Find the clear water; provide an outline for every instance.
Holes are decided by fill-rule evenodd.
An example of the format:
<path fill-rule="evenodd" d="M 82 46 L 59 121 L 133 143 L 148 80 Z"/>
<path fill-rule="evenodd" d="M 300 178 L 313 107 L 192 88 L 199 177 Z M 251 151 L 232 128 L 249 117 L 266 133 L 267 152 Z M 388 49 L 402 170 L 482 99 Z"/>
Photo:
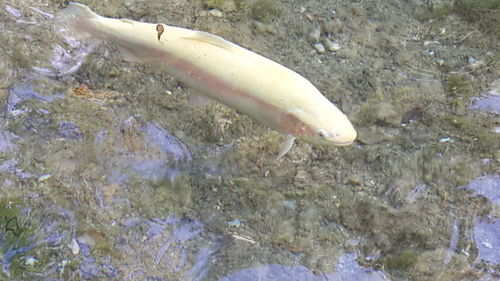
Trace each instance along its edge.
<path fill-rule="evenodd" d="M 348 147 L 318 147 L 299 141 L 279 163 L 272 163 L 282 140 L 278 133 L 216 102 L 195 109 L 187 104 L 188 89 L 163 71 L 162 67 L 125 62 L 114 44 L 64 38 L 52 26 L 53 17 L 61 7 L 58 1 L 0 1 L 0 107 L 4 110 L 0 117 L 0 253 L 1 280 L 459 280 L 498 280 L 500 273 L 499 173 L 500 149 L 498 105 L 499 54 L 498 29 L 493 29 L 499 18 L 499 1 L 486 1 L 480 6 L 467 6 L 470 1 L 284 1 L 146 1 L 84 2 L 100 14 L 150 22 L 157 22 L 212 32 L 270 58 L 294 70 L 310 80 L 353 121 L 360 138 Z M 317 40 L 328 47 L 327 39 L 335 44 L 335 50 L 318 53 L 314 46 Z"/>

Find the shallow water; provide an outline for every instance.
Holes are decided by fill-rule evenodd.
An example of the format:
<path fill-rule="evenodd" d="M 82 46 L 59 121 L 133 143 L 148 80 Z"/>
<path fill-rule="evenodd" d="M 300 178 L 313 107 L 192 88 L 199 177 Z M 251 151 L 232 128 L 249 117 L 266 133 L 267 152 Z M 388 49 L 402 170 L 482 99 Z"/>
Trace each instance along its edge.
<path fill-rule="evenodd" d="M 190 91 L 159 67 L 126 62 L 113 44 L 63 37 L 52 24 L 53 16 L 61 7 L 60 1 L 5 1 L 0 3 L 0 104 L 0 255 L 2 280 L 315 280 L 497 280 L 500 276 L 500 157 L 498 91 L 500 73 L 498 31 L 494 27 L 499 18 L 499 1 L 487 1 L 489 6 L 466 6 L 471 1 L 457 1 L 453 7 L 446 1 L 290 1 L 116 1 L 100 3 L 82 1 L 100 14 L 150 22 L 157 22 L 212 32 L 283 64 L 306 77 L 352 120 L 360 138 L 348 147 L 316 147 L 301 141 L 278 163 L 270 161 L 278 152 L 282 136 L 251 119 L 215 102 L 202 107 L 188 107 L 187 95 Z M 313 45 L 321 41 L 327 47 L 327 39 L 335 44 L 335 50 L 319 53 Z"/>

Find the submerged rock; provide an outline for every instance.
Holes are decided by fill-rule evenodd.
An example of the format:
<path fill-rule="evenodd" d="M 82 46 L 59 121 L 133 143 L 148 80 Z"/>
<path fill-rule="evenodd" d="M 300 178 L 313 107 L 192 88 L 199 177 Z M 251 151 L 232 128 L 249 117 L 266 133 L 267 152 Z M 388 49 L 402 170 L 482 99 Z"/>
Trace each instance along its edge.
<path fill-rule="evenodd" d="M 80 131 L 79 127 L 73 122 L 59 122 L 58 125 L 59 131 L 59 135 L 63 138 L 77 140 L 83 139 L 83 135 Z"/>
<path fill-rule="evenodd" d="M 473 109 L 481 110 L 482 111 L 500 114 L 500 94 L 498 95 L 488 95 L 486 96 L 473 98 L 474 103 L 475 104 L 470 107 Z"/>
<path fill-rule="evenodd" d="M 5 173 L 10 173 L 15 175 L 22 179 L 28 179 L 32 177 L 33 175 L 30 173 L 24 171 L 16 167 L 17 163 L 15 161 L 11 160 L 7 160 L 0 164 L 0 173 L 4 172 Z"/>
<path fill-rule="evenodd" d="M 373 281 L 389 281 L 389 278 L 379 271 L 361 267 L 356 261 L 356 254 L 346 254 L 341 257 L 336 266 L 336 270 L 332 273 L 328 272 L 321 272 L 321 275 L 314 274 L 311 270 L 302 265 L 289 266 L 277 264 L 269 264 L 243 269 L 236 271 L 230 275 L 217 280 L 220 281 L 232 281 L 255 280 L 276 280 L 299 281 L 346 280 Z"/>
<path fill-rule="evenodd" d="M 55 100 L 63 97 L 61 93 L 57 93 L 50 96 L 46 96 L 42 95 L 34 89 L 34 82 L 26 81 L 18 84 L 10 88 L 9 95 L 7 102 L 6 108 L 7 112 L 15 116 L 26 112 L 26 109 L 18 108 L 18 106 L 21 102 L 25 100 L 32 99 L 42 102 L 51 102 Z"/>
<path fill-rule="evenodd" d="M 0 154 L 8 152 L 16 149 L 17 148 L 13 141 L 21 139 L 20 138 L 20 137 L 8 131 L 0 131 Z"/>
<path fill-rule="evenodd" d="M 308 34 L 307 39 L 308 41 L 313 44 L 318 43 L 320 38 L 321 32 L 319 28 L 313 30 Z"/>
<path fill-rule="evenodd" d="M 123 276 L 133 276 L 132 280 L 150 280 L 164 276 L 170 276 L 175 280 L 203 280 L 212 266 L 210 261 L 213 254 L 222 247 L 218 240 L 218 236 L 213 233 L 207 231 L 201 222 L 178 218 L 171 215 L 164 219 L 155 219 L 151 220 L 141 219 L 128 219 L 120 224 L 121 231 L 118 240 L 122 242 L 116 245 L 118 249 L 128 257 L 117 266 Z M 143 232 L 145 228 L 145 236 L 139 234 Z M 133 262 L 134 266 L 128 264 Z"/>
<path fill-rule="evenodd" d="M 495 217 L 483 220 L 477 223 L 474 227 L 474 238 L 479 254 L 478 259 L 479 259 L 491 264 L 496 265 L 500 264 L 500 218 Z M 473 190 L 476 195 L 485 196 L 497 209 L 500 205 L 500 175 L 486 175 L 473 180 L 466 186 L 463 188 Z"/>
<path fill-rule="evenodd" d="M 326 38 L 323 41 L 323 43 L 325 47 L 328 51 L 335 52 L 341 49 L 340 44 L 332 41 L 330 39 Z"/>
<path fill-rule="evenodd" d="M 98 151 L 97 158 L 101 161 L 103 165 L 112 169 L 110 176 L 111 183 L 118 184 L 128 178 L 127 173 L 131 171 L 145 179 L 156 181 L 168 178 L 173 181 L 178 172 L 178 168 L 192 160 L 191 154 L 187 147 L 179 140 L 165 129 L 151 122 L 146 121 L 139 117 L 129 117 L 123 123 L 118 131 L 102 131 L 96 137 L 94 143 Z"/>
<path fill-rule="evenodd" d="M 469 108 L 497 114 L 500 114 L 500 79 L 494 81 L 491 85 L 491 90 L 487 94 L 477 97 L 471 98 L 474 104 Z"/>
<path fill-rule="evenodd" d="M 474 238 L 479 254 L 478 259 L 493 265 L 500 265 L 500 218 L 496 218 L 489 221 L 482 221 L 477 224 L 474 228 Z"/>

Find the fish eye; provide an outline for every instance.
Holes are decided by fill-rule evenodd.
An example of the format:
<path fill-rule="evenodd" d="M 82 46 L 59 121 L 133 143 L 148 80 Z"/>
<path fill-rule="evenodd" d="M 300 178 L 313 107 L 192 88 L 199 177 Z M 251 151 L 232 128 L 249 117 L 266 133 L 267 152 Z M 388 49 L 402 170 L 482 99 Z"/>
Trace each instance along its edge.
<path fill-rule="evenodd" d="M 318 129 L 317 132 L 318 136 L 323 137 L 321 138 L 326 138 L 328 137 L 328 133 L 323 129 Z"/>

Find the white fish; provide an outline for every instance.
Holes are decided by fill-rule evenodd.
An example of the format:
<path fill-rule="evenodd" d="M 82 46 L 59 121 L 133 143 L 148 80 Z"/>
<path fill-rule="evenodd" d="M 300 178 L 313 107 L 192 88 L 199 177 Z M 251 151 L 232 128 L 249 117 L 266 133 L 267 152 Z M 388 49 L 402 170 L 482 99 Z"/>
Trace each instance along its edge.
<path fill-rule="evenodd" d="M 290 150 L 296 138 L 303 139 L 313 143 L 330 144 L 341 146 L 351 144 L 356 138 L 356 132 L 348 118 L 333 104 L 326 98 L 305 78 L 293 71 L 273 61 L 214 35 L 205 32 L 159 24 L 152 24 L 123 19 L 116 19 L 99 16 L 84 5 L 72 2 L 57 15 L 57 23 L 70 31 L 74 37 L 82 37 L 90 36 L 115 43 L 127 59 L 144 63 L 160 63 L 166 66 L 166 71 L 206 97 L 214 99 L 254 118 L 285 135 L 285 141 L 276 159 L 280 158 Z"/>

